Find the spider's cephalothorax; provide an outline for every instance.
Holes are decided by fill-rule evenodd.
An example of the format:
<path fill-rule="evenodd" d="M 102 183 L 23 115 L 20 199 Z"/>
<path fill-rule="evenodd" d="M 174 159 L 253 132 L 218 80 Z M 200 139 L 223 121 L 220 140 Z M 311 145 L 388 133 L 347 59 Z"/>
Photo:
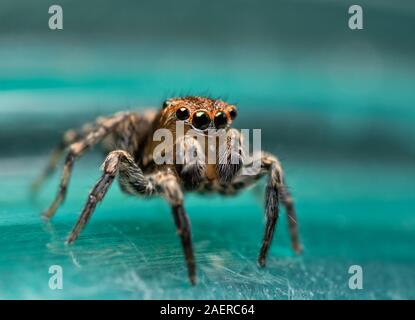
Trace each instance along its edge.
<path fill-rule="evenodd" d="M 235 152 L 233 141 L 242 139 L 240 132 L 230 127 L 237 114 L 236 107 L 221 100 L 202 97 L 171 98 L 165 102 L 162 109 L 140 113 L 136 112 L 121 112 L 108 117 L 99 118 L 93 123 L 87 124 L 80 129 L 67 131 L 58 147 L 52 153 L 46 170 L 33 185 L 33 190 L 37 191 L 44 181 L 55 169 L 60 156 L 67 150 L 66 158 L 58 192 L 53 202 L 43 215 L 46 219 L 50 219 L 64 200 L 75 160 L 95 145 L 101 144 L 107 156 L 103 164 L 103 174 L 90 193 L 80 217 L 68 238 L 67 243 L 75 241 L 80 232 L 91 216 L 98 202 L 102 200 L 113 181 L 117 176 L 122 190 L 128 194 L 146 196 L 162 195 L 172 207 L 173 218 L 183 247 L 191 283 L 195 284 L 195 261 L 193 253 L 189 220 L 185 212 L 183 191 L 210 192 L 218 192 L 222 194 L 235 194 L 240 190 L 253 184 L 263 176 L 268 175 L 265 197 L 266 225 L 264 236 L 258 260 L 260 266 L 264 266 L 277 221 L 280 201 L 286 207 L 293 249 L 297 252 L 301 252 L 295 212 L 292 199 L 284 183 L 282 167 L 277 158 L 264 152 L 260 156 L 260 169 L 254 174 L 242 174 L 244 168 L 248 165 L 241 147 Z M 167 129 L 175 134 L 178 123 L 182 125 L 185 134 L 175 136 L 171 147 L 173 163 L 159 163 L 154 155 L 161 143 L 159 139 L 154 139 L 156 130 Z M 187 134 L 191 129 L 209 145 L 209 131 L 216 130 L 226 133 L 226 139 L 222 140 L 222 146 L 215 143 L 216 161 L 212 162 L 203 161 L 198 157 L 188 157 L 189 153 L 205 155 L 200 138 Z M 185 155 L 178 162 L 177 154 Z"/>

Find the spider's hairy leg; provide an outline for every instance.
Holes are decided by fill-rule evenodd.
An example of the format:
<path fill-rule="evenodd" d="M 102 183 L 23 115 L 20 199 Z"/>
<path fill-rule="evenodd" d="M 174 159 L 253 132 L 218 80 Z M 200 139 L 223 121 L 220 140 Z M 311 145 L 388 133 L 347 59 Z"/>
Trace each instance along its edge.
<path fill-rule="evenodd" d="M 141 169 L 136 164 L 132 156 L 124 150 L 117 150 L 111 152 L 104 161 L 103 166 L 103 174 L 90 193 L 83 210 L 75 226 L 67 239 L 67 243 L 70 244 L 76 240 L 85 225 L 89 220 L 93 213 L 98 202 L 102 200 L 117 174 L 118 173 L 120 177 L 120 183 L 125 184 L 123 189 L 127 188 L 129 193 L 142 194 L 152 194 L 154 190 L 151 183 L 145 178 Z"/>
<path fill-rule="evenodd" d="M 272 161 L 272 158 L 268 158 L 266 162 L 269 173 L 268 181 L 265 192 L 265 206 L 266 224 L 264 233 L 263 240 L 258 259 L 258 262 L 261 267 L 265 266 L 266 257 L 268 253 L 275 229 L 279 214 L 279 198 L 281 182 L 282 180 L 281 171 L 276 162 Z"/>
<path fill-rule="evenodd" d="M 43 185 L 46 180 L 55 172 L 57 165 L 60 159 L 64 153 L 67 147 L 81 139 L 86 135 L 93 130 L 92 124 L 88 123 L 80 129 L 71 129 L 66 131 L 63 135 L 59 143 L 52 151 L 49 156 L 48 162 L 42 173 L 34 180 L 31 186 L 31 193 L 35 196 Z"/>
<path fill-rule="evenodd" d="M 217 155 L 216 170 L 218 178 L 221 183 L 230 183 L 237 174 L 241 168 L 243 164 L 243 142 L 241 133 L 237 129 L 232 128 L 225 132 L 219 136 L 219 145 Z"/>
<path fill-rule="evenodd" d="M 178 174 L 182 180 L 186 189 L 196 189 L 204 179 L 204 174 L 206 170 L 206 164 L 204 152 L 199 142 L 193 136 L 185 136 L 178 138 L 176 143 L 177 153 L 178 157 L 176 157 L 176 170 Z"/>
<path fill-rule="evenodd" d="M 296 216 L 292 200 L 284 183 L 283 171 L 280 163 L 276 157 L 268 154 L 263 154 L 261 161 L 262 163 L 262 168 L 268 171 L 268 179 L 265 196 L 266 218 L 266 226 L 263 241 L 258 260 L 259 266 L 265 266 L 266 259 L 273 236 L 279 213 L 279 201 L 281 198 L 281 201 L 285 207 L 287 212 L 289 225 L 293 249 L 297 252 L 301 250 L 299 241 Z"/>
<path fill-rule="evenodd" d="M 120 113 L 111 117 L 98 119 L 96 128 L 93 130 L 82 139 L 70 145 L 66 158 L 60 182 L 59 189 L 52 203 L 47 210 L 43 214 L 44 219 L 50 219 L 55 213 L 64 200 L 67 192 L 67 189 L 72 171 L 75 160 L 81 156 L 86 151 L 101 141 L 107 136 L 123 121 L 128 117 L 128 113 Z"/>
<path fill-rule="evenodd" d="M 265 175 L 268 175 L 268 180 L 266 188 L 265 199 L 266 226 L 262 245 L 258 261 L 260 266 L 264 266 L 266 258 L 273 236 L 279 213 L 279 200 L 284 205 L 288 218 L 289 229 L 293 250 L 297 253 L 301 253 L 302 248 L 299 238 L 297 219 L 293 201 L 284 181 L 284 175 L 282 167 L 278 159 L 272 155 L 263 152 L 261 159 L 261 170 L 254 174 L 239 175 L 234 179 L 229 187 L 230 191 L 234 193 L 253 184 Z"/>
<path fill-rule="evenodd" d="M 163 195 L 172 207 L 173 215 L 177 230 L 181 240 L 186 259 L 189 276 L 191 283 L 195 284 L 195 264 L 191 240 L 190 224 L 183 207 L 183 194 L 176 177 L 172 174 L 168 172 L 161 172 L 147 178 L 134 161 L 133 157 L 125 151 L 121 150 L 117 150 L 110 153 L 104 162 L 103 167 L 104 172 L 90 193 L 83 210 L 75 226 L 67 239 L 68 244 L 73 243 L 78 237 L 80 233 L 92 215 L 98 202 L 102 201 L 106 193 L 118 173 L 120 185 L 122 190 L 130 194 L 151 196 L 157 193 Z"/>
<path fill-rule="evenodd" d="M 281 192 L 281 200 L 285 208 L 288 218 L 289 231 L 290 233 L 292 248 L 297 254 L 301 254 L 302 250 L 302 246 L 299 238 L 298 225 L 296 213 L 292 197 L 285 184 L 283 184 Z"/>
<path fill-rule="evenodd" d="M 178 235 L 180 237 L 185 257 L 190 281 L 193 286 L 196 282 L 196 269 L 191 237 L 191 229 L 189 220 L 183 205 L 183 193 L 176 176 L 172 174 L 169 169 L 169 171 L 157 173 L 152 178 L 156 186 L 158 192 L 162 194 L 172 207 L 172 212 Z"/>

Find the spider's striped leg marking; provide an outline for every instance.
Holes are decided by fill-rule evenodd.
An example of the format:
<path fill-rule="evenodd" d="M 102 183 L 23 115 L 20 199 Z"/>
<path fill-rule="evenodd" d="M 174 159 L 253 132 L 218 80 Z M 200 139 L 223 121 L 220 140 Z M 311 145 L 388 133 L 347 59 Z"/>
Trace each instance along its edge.
<path fill-rule="evenodd" d="M 189 278 L 192 285 L 196 284 L 196 269 L 191 237 L 191 229 L 189 220 L 183 205 L 183 193 L 175 175 L 174 175 L 168 171 L 158 173 L 153 176 L 153 179 L 156 185 L 157 191 L 162 194 L 172 207 L 172 212 L 178 235 L 180 237 L 187 265 Z"/>
<path fill-rule="evenodd" d="M 87 134 L 86 137 L 70 145 L 65 161 L 58 192 L 49 208 L 44 212 L 43 217 L 46 219 L 50 219 L 55 213 L 64 200 L 67 192 L 67 189 L 75 160 L 79 157 L 86 151 L 101 141 L 116 128 L 116 126 L 127 118 L 127 113 L 121 113 L 108 118 L 99 119 L 97 125 L 96 129 Z"/>
<path fill-rule="evenodd" d="M 216 170 L 218 178 L 221 183 L 230 183 L 239 171 L 243 164 L 243 151 L 242 147 L 243 145 L 242 136 L 238 130 L 231 128 L 226 133 L 224 143 L 219 143 L 217 158 Z"/>
<path fill-rule="evenodd" d="M 75 226 L 67 239 L 67 243 L 69 244 L 75 241 L 85 225 L 88 222 L 94 211 L 98 202 L 102 200 L 117 174 L 119 172 L 120 179 L 120 183 L 125 184 L 123 187 L 127 189 L 129 193 L 142 194 L 152 194 L 154 190 L 151 183 L 145 178 L 141 169 L 136 165 L 132 156 L 126 152 L 121 150 L 117 150 L 110 153 L 104 162 L 103 167 L 104 173 L 95 185 L 89 195 L 83 210 Z"/>
<path fill-rule="evenodd" d="M 260 266 L 264 266 L 265 264 L 266 258 L 273 236 L 279 213 L 279 199 L 286 209 L 292 246 L 295 252 L 300 253 L 302 249 L 301 244 L 299 239 L 298 226 L 293 200 L 284 182 L 283 170 L 280 163 L 276 157 L 263 152 L 261 159 L 261 170 L 258 174 L 238 176 L 232 181 L 229 192 L 234 193 L 253 184 L 263 176 L 268 174 L 268 180 L 266 188 L 265 199 L 266 227 L 258 261 Z"/>
<path fill-rule="evenodd" d="M 178 140 L 176 144 L 177 152 L 178 157 L 176 157 L 176 170 L 178 174 L 182 180 L 185 188 L 189 190 L 196 189 L 205 178 L 204 174 L 206 170 L 206 164 L 204 151 L 197 140 L 193 137 L 189 136 L 183 136 L 182 138 L 176 139 Z"/>
<path fill-rule="evenodd" d="M 88 123 L 80 129 L 71 129 L 66 131 L 63 136 L 59 144 L 52 151 L 49 156 L 48 162 L 46 166 L 40 176 L 32 183 L 31 187 L 31 191 L 34 196 L 36 196 L 38 192 L 45 182 L 55 171 L 58 163 L 65 151 L 65 149 L 73 143 L 81 139 L 93 130 L 92 124 Z"/>

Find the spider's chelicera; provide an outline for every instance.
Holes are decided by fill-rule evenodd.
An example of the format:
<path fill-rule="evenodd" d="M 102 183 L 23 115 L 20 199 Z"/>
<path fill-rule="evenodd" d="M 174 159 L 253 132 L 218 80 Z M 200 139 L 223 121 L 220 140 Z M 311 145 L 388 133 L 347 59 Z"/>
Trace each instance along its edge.
<path fill-rule="evenodd" d="M 144 196 L 162 195 L 171 206 L 174 220 L 183 248 L 190 280 L 193 285 L 196 280 L 195 260 L 192 246 L 190 224 L 184 208 L 184 191 L 193 191 L 202 193 L 215 192 L 225 195 L 231 195 L 255 183 L 263 176 L 268 176 L 265 194 L 265 207 L 266 225 L 258 260 L 259 266 L 264 266 L 274 232 L 279 212 L 279 201 L 283 204 L 286 210 L 293 249 L 297 252 L 301 252 L 295 211 L 292 199 L 285 184 L 281 164 L 275 156 L 262 151 L 255 159 L 259 163 L 258 170 L 248 170 L 253 160 L 248 160 L 243 151 L 242 134 L 231 126 L 237 115 L 237 110 L 235 106 L 220 100 L 203 97 L 170 98 L 163 104 L 163 108 L 157 111 L 137 112 L 122 112 L 106 117 L 100 117 L 93 123 L 87 124 L 79 129 L 66 131 L 58 147 L 52 153 L 45 171 L 33 184 L 33 191 L 38 190 L 48 176 L 52 174 L 56 168 L 60 156 L 67 150 L 60 186 L 55 198 L 43 215 L 46 219 L 51 219 L 65 198 L 74 163 L 83 154 L 97 144 L 101 144 L 107 156 L 103 164 L 103 174 L 90 193 L 80 217 L 67 240 L 68 244 L 74 242 L 91 216 L 98 202 L 102 200 L 113 181 L 117 176 L 122 191 L 131 195 Z M 161 129 L 176 133 L 179 122 L 183 126 L 183 134 L 175 136 L 169 148 L 161 148 L 163 141 L 154 138 Z M 214 161 L 204 161 L 207 151 L 202 148 L 203 144 L 209 146 L 208 150 L 214 150 Z M 173 161 L 157 162 L 159 155 L 170 157 Z M 222 135 L 212 136 L 209 132 L 222 132 Z M 195 130 L 199 135 L 187 134 Z"/>

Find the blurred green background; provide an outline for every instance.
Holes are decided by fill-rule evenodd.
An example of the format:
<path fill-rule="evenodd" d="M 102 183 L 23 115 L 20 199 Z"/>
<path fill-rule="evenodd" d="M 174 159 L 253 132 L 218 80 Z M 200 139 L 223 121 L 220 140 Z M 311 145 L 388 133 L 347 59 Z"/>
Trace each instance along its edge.
<path fill-rule="evenodd" d="M 223 298 L 282 299 L 415 298 L 415 140 L 415 41 L 415 3 L 408 1 L 367 0 L 358 2 L 364 9 L 364 30 L 353 31 L 348 28 L 348 7 L 355 2 L 322 0 L 306 1 L 201 0 L 151 1 L 23 1 L 1 0 L 0 9 L 0 299 L 19 298 Z M 35 202 L 29 200 L 28 187 L 43 166 L 48 153 L 65 130 L 101 115 L 120 110 L 159 107 L 165 98 L 190 94 L 211 95 L 238 104 L 240 112 L 236 127 L 262 129 L 263 147 L 279 156 L 286 168 L 288 182 L 297 202 L 300 227 L 305 250 L 301 257 L 294 257 L 289 248 L 285 216 L 281 214 L 267 269 L 259 270 L 255 263 L 263 230 L 261 186 L 233 198 L 189 196 L 186 204 L 192 223 L 198 267 L 199 285 L 193 289 L 188 285 L 180 246 L 167 205 L 161 200 L 148 201 L 126 197 L 115 184 L 77 243 L 71 247 L 64 246 L 63 242 L 99 173 L 100 158 L 95 154 L 84 157 L 76 167 L 66 202 L 50 226 L 40 221 L 39 214 L 52 198 L 57 187 L 57 174 Z M 54 31 L 48 29 L 48 7 L 59 3 L 63 8 L 64 30 Z M 364 290 L 348 289 L 348 267 L 354 264 L 362 265 L 364 273 Z M 64 268 L 64 290 L 50 291 L 48 269 L 54 263 Z"/>

